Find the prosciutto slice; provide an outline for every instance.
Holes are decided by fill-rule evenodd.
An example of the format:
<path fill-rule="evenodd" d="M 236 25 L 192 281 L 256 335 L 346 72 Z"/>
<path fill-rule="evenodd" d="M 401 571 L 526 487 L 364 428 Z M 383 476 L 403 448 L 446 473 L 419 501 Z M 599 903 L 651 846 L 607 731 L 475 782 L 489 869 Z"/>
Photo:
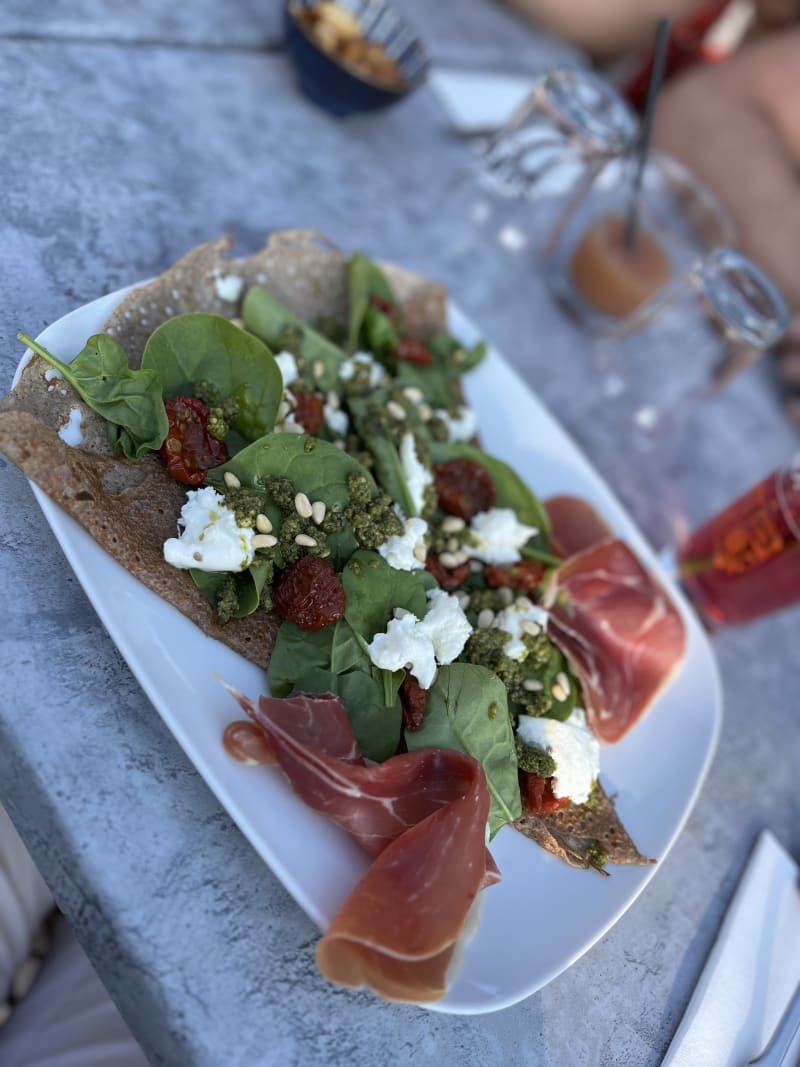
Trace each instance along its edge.
<path fill-rule="evenodd" d="M 605 539 L 613 536 L 613 531 L 592 505 L 582 498 L 566 495 L 559 495 L 547 499 L 544 503 L 551 525 L 551 543 L 554 550 L 561 556 L 566 558 Z"/>
<path fill-rule="evenodd" d="M 582 682 L 589 726 L 602 741 L 615 742 L 624 736 L 638 721 L 679 667 L 685 652 L 685 629 L 680 615 L 663 588 L 622 541 L 607 537 L 572 555 L 552 573 L 545 594 L 545 607 L 549 609 L 549 634 L 566 655 Z"/>
<path fill-rule="evenodd" d="M 263 730 L 294 789 L 305 802 L 350 832 L 373 859 L 371 867 L 337 914 L 317 948 L 317 964 L 326 979 L 355 989 L 365 985 L 388 1000 L 428 1002 L 443 997 L 459 940 L 480 889 L 500 878 L 486 849 L 485 832 L 490 800 L 482 767 L 475 759 L 455 750 L 426 749 L 400 755 L 375 766 L 365 767 L 340 700 L 332 695 L 299 694 L 286 699 L 260 697 L 257 707 L 236 693 L 241 705 Z"/>

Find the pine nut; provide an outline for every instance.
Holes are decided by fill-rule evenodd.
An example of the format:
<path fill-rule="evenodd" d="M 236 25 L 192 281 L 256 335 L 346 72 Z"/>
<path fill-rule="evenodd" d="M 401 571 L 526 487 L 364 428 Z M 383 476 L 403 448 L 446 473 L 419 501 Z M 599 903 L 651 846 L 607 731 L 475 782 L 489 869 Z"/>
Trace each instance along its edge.
<path fill-rule="evenodd" d="M 255 524 L 258 531 L 263 534 L 268 534 L 272 533 L 273 525 L 270 519 L 265 514 L 261 513 L 256 516 Z"/>
<path fill-rule="evenodd" d="M 311 514 L 314 522 L 318 525 L 322 523 L 326 514 L 326 504 L 322 501 L 314 501 L 311 506 Z"/>
<path fill-rule="evenodd" d="M 312 506 L 307 495 L 301 491 L 295 494 L 294 503 L 297 512 L 301 517 L 307 519 L 312 517 Z"/>
<path fill-rule="evenodd" d="M 277 413 L 276 418 L 279 422 L 284 420 L 288 414 L 290 409 L 288 404 L 284 399 L 280 404 Z"/>
<path fill-rule="evenodd" d="M 439 561 L 444 568 L 449 569 L 453 569 L 459 565 L 459 561 L 454 553 L 444 552 L 439 555 Z"/>
<path fill-rule="evenodd" d="M 538 692 L 543 690 L 543 684 L 539 681 L 535 679 L 527 679 L 523 681 L 523 689 L 529 692 Z"/>
<path fill-rule="evenodd" d="M 419 403 L 423 398 L 423 392 L 417 387 L 409 386 L 402 389 L 403 395 L 413 403 Z"/>
<path fill-rule="evenodd" d="M 397 401 L 391 400 L 387 402 L 386 409 L 389 414 L 396 420 L 400 421 L 406 418 L 406 413 L 404 408 Z"/>
<path fill-rule="evenodd" d="M 560 672 L 556 675 L 555 682 L 564 690 L 567 695 L 570 693 L 570 683 L 567 676 L 564 672 Z"/>
<path fill-rule="evenodd" d="M 528 619 L 522 621 L 520 629 L 525 633 L 535 637 L 541 633 L 541 626 L 532 620 L 526 620 Z"/>
<path fill-rule="evenodd" d="M 312 365 L 312 375 L 315 380 L 321 379 L 325 373 L 325 368 L 324 363 L 320 360 L 315 360 Z"/>
<path fill-rule="evenodd" d="M 495 617 L 494 612 L 488 608 L 484 608 L 479 614 L 477 618 L 477 628 L 482 629 L 489 628 L 494 621 Z"/>
<path fill-rule="evenodd" d="M 551 694 L 556 701 L 562 702 L 567 699 L 568 693 L 557 683 L 551 687 Z"/>
<path fill-rule="evenodd" d="M 251 544 L 254 549 L 270 548 L 275 546 L 277 543 L 277 537 L 271 534 L 265 533 L 254 535 L 252 539 Z"/>
<path fill-rule="evenodd" d="M 424 422 L 429 421 L 433 415 L 433 411 L 430 405 L 425 402 L 418 404 L 417 411 L 420 419 Z"/>
<path fill-rule="evenodd" d="M 241 488 L 241 483 L 238 477 L 230 471 L 224 473 L 224 482 L 227 487 L 231 489 L 237 489 Z"/>
<path fill-rule="evenodd" d="M 462 531 L 466 525 L 465 520 L 459 516 L 448 516 L 442 521 L 441 528 L 445 534 L 453 534 Z"/>
<path fill-rule="evenodd" d="M 302 547 L 317 547 L 317 543 L 314 538 L 306 534 L 300 533 L 294 537 L 295 544 Z"/>
<path fill-rule="evenodd" d="M 414 557 L 418 562 L 423 563 L 426 561 L 427 555 L 427 550 L 425 546 L 420 544 L 413 549 L 413 553 Z"/>
<path fill-rule="evenodd" d="M 531 600 L 525 596 L 521 596 L 516 599 L 516 608 L 520 611 L 530 611 L 534 606 Z"/>
<path fill-rule="evenodd" d="M 508 586 L 503 586 L 498 591 L 499 598 L 504 607 L 509 607 L 513 602 L 514 598 L 512 590 Z"/>
<path fill-rule="evenodd" d="M 459 540 L 455 537 L 449 537 L 446 542 L 446 550 L 452 553 L 457 553 L 460 549 L 460 544 Z"/>

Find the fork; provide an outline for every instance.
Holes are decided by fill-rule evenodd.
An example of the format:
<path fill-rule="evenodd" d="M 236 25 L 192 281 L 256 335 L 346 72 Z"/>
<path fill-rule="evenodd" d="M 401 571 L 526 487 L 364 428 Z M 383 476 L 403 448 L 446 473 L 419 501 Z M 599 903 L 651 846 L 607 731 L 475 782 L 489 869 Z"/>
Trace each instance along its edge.
<path fill-rule="evenodd" d="M 763 1052 L 755 1058 L 748 1061 L 745 1067 L 796 1067 L 800 1061 L 795 1059 L 793 1063 L 785 1062 L 786 1055 L 793 1043 L 795 1037 L 800 1029 L 800 983 L 794 993 L 776 1028 Z"/>

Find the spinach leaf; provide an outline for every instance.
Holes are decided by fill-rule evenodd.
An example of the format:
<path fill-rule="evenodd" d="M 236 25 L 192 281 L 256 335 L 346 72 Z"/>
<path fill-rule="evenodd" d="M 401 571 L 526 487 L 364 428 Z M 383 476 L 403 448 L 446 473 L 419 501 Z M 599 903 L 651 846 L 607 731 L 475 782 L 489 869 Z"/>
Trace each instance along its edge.
<path fill-rule="evenodd" d="M 430 337 L 426 345 L 433 355 L 438 365 L 450 371 L 450 373 L 460 375 L 474 368 L 485 357 L 487 350 L 486 341 L 479 341 L 470 348 L 466 348 L 455 338 L 443 330 Z"/>
<path fill-rule="evenodd" d="M 296 354 L 300 356 L 304 365 L 304 377 L 314 380 L 315 388 L 330 389 L 338 386 L 340 365 L 347 357 L 345 352 L 307 324 L 270 292 L 262 287 L 255 286 L 246 293 L 242 308 L 242 317 L 248 329 L 276 351 L 284 345 L 284 337 L 287 329 L 296 334 L 299 340 L 299 350 Z M 316 363 L 321 364 L 322 372 L 320 376 L 313 376 L 313 368 Z"/>
<path fill-rule="evenodd" d="M 552 696 L 552 688 L 559 673 L 563 672 L 569 680 L 569 691 L 565 700 L 559 701 L 553 697 L 553 703 L 546 716 L 561 721 L 568 719 L 574 708 L 580 704 L 581 692 L 580 682 L 573 673 L 566 658 L 558 648 L 551 643 L 551 648 L 549 660 L 543 667 L 533 671 L 530 676 L 535 678 L 542 682 L 545 692 Z"/>
<path fill-rule="evenodd" d="M 436 681 L 429 691 L 422 728 L 415 731 L 405 731 L 405 740 L 409 751 L 429 747 L 451 748 L 468 753 L 480 762 L 484 769 L 491 798 L 489 819 L 490 835 L 494 836 L 502 826 L 520 816 L 521 808 L 516 754 L 505 686 L 491 670 L 474 664 L 456 663 L 439 669 Z"/>
<path fill-rule="evenodd" d="M 348 350 L 352 352 L 357 349 L 362 326 L 366 315 L 370 307 L 370 297 L 377 296 L 396 307 L 396 298 L 384 274 L 376 264 L 359 252 L 352 255 L 348 263 L 347 274 L 349 314 L 348 319 Z"/>
<path fill-rule="evenodd" d="M 426 367 L 398 360 L 394 377 L 400 387 L 412 386 L 420 389 L 428 403 L 439 408 L 450 409 L 459 403 L 460 399 L 455 377 L 449 375 L 437 365 Z"/>
<path fill-rule="evenodd" d="M 406 517 L 418 515 L 407 484 L 397 447 L 380 425 L 371 425 L 370 410 L 387 393 L 374 393 L 369 397 L 350 397 L 349 408 L 354 427 L 363 444 L 373 457 L 375 476 L 382 490 L 399 505 Z"/>
<path fill-rule="evenodd" d="M 341 574 L 346 596 L 345 618 L 355 632 L 367 642 L 371 641 L 375 633 L 385 631 L 396 607 L 404 608 L 420 618 L 425 615 L 427 608 L 426 592 L 437 584 L 433 576 L 424 570 L 403 571 L 393 568 L 376 552 L 360 549 L 352 557 Z"/>
<path fill-rule="evenodd" d="M 142 358 L 142 367 L 154 371 L 160 380 L 165 398 L 194 395 L 196 384 L 207 381 L 223 400 L 234 399 L 237 412 L 230 426 L 247 442 L 256 440 L 273 429 L 283 390 L 281 373 L 269 349 L 259 340 L 223 317 L 206 313 L 189 313 L 170 319 L 157 328 L 147 341 Z"/>
<path fill-rule="evenodd" d="M 381 762 L 395 753 L 399 742 L 402 716 L 398 692 L 404 672 L 387 672 L 374 667 L 356 634 L 345 619 L 314 633 L 306 633 L 287 621 L 281 624 L 268 669 L 268 679 L 271 692 L 276 696 L 286 696 L 294 690 L 302 692 L 331 692 L 339 696 L 346 709 L 361 752 L 366 758 Z"/>
<path fill-rule="evenodd" d="M 69 365 L 64 363 L 24 333 L 19 333 L 18 338 L 59 372 L 89 406 L 109 423 L 109 440 L 112 445 L 121 449 L 127 459 L 138 458 L 146 452 L 159 449 L 167 434 L 168 420 L 164 406 L 161 383 L 150 369 L 131 370 L 123 348 L 112 338 L 104 334 L 93 335 Z"/>
<path fill-rule="evenodd" d="M 496 493 L 496 506 L 512 508 L 521 522 L 536 527 L 539 532 L 530 542 L 532 546 L 548 552 L 550 545 L 550 525 L 548 515 L 542 503 L 513 469 L 500 460 L 467 443 L 434 443 L 430 446 L 434 462 L 439 463 L 461 458 L 473 459 L 488 471 L 494 484 Z"/>
<path fill-rule="evenodd" d="M 226 463 L 208 472 L 207 481 L 218 487 L 224 485 L 224 475 L 228 470 L 237 476 L 245 488 L 261 488 L 268 479 L 279 476 L 289 478 L 296 490 L 306 493 L 310 500 L 323 500 L 329 512 L 336 510 L 342 511 L 348 503 L 347 478 L 352 472 L 366 476 L 372 488 L 374 483 L 370 475 L 360 463 L 330 443 L 302 434 L 274 433 L 266 435 L 244 449 Z M 329 535 L 327 541 L 334 567 L 339 570 L 358 547 L 351 525 L 345 520 L 341 529 Z M 273 521 L 281 522 L 276 512 L 271 510 L 267 513 Z"/>
<path fill-rule="evenodd" d="M 257 558 L 246 570 L 235 574 L 203 571 L 192 568 L 189 572 L 196 586 L 205 599 L 217 609 L 219 605 L 219 599 L 227 583 L 233 581 L 237 605 L 229 614 L 228 618 L 241 618 L 252 614 L 260 605 L 261 597 L 265 584 L 272 574 L 272 567 L 269 560 Z"/>
<path fill-rule="evenodd" d="M 399 342 L 399 336 L 390 318 L 386 313 L 370 305 L 364 314 L 361 333 L 364 345 L 368 350 L 377 356 L 385 358 L 391 357 Z"/>

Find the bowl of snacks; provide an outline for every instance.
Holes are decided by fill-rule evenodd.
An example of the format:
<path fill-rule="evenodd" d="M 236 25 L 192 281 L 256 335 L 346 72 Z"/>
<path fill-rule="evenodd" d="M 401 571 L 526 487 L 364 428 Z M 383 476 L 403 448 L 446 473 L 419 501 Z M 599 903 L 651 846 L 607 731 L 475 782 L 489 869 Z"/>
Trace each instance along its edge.
<path fill-rule="evenodd" d="M 400 101 L 424 80 L 427 68 L 427 59 L 419 37 L 406 20 L 381 0 L 287 0 L 285 8 L 286 46 L 297 68 L 302 89 L 316 104 L 337 115 L 381 109 Z"/>

